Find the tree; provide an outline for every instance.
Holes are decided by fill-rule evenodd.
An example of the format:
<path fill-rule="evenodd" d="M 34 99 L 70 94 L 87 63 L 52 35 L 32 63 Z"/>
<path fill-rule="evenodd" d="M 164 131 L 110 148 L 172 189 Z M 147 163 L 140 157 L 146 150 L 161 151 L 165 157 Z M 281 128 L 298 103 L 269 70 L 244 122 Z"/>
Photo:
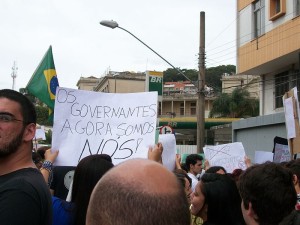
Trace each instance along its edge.
<path fill-rule="evenodd" d="M 213 105 L 209 117 L 223 117 L 240 118 L 258 116 L 259 112 L 259 101 L 256 99 L 250 98 L 250 93 L 245 89 L 240 88 L 236 88 L 231 94 L 224 93 L 220 94 L 220 96 L 213 101 Z"/>
<path fill-rule="evenodd" d="M 164 82 L 173 82 L 182 81 L 186 81 L 187 79 L 175 69 L 171 68 L 170 68 L 163 72 L 164 76 Z M 198 71 L 194 69 L 180 69 L 178 68 L 181 72 L 191 80 L 194 81 L 196 81 L 198 76 Z"/>
<path fill-rule="evenodd" d="M 53 124 L 53 122 L 49 121 L 49 111 L 48 107 L 36 105 L 35 107 L 37 115 L 37 123 L 41 125 L 48 125 L 52 126 Z"/>
<path fill-rule="evenodd" d="M 213 88 L 215 93 L 221 93 L 222 91 L 222 85 L 221 78 L 224 73 L 226 73 L 230 74 L 235 73 L 236 69 L 236 66 L 232 65 L 219 65 L 221 66 L 206 68 L 205 73 L 205 82 L 208 87 L 212 87 Z M 178 71 L 172 68 L 170 68 L 163 72 L 164 74 L 164 82 L 172 82 L 185 81 L 187 80 L 182 74 L 178 73 Z M 198 77 L 198 70 L 192 69 L 183 69 L 179 70 L 182 71 L 189 79 L 195 83 L 197 83 Z"/>
<path fill-rule="evenodd" d="M 207 68 L 205 74 L 205 82 L 208 87 L 212 87 L 213 88 L 215 93 L 221 93 L 222 91 L 222 83 L 221 78 L 224 73 L 226 73 L 230 74 L 235 73 L 236 69 L 236 66 L 232 65 L 219 65 L 221 66 Z"/>

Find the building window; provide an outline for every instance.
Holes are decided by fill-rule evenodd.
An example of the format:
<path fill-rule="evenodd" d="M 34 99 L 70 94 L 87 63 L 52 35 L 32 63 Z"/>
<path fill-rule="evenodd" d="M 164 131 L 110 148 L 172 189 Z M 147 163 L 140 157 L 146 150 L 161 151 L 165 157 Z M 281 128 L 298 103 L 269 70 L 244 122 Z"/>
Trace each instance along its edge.
<path fill-rule="evenodd" d="M 256 38 L 263 34 L 264 34 L 265 22 L 265 0 L 258 0 L 253 3 L 253 7 L 254 23 L 254 38 Z"/>
<path fill-rule="evenodd" d="M 270 0 L 269 15 L 271 21 L 273 21 L 282 16 L 286 13 L 286 0 Z"/>
<path fill-rule="evenodd" d="M 180 115 L 184 115 L 184 103 L 180 103 Z"/>
<path fill-rule="evenodd" d="M 283 101 L 282 99 L 283 95 L 291 89 L 295 87 L 297 87 L 298 91 L 299 91 L 300 83 L 299 71 L 294 71 L 288 72 L 290 71 L 286 71 L 279 74 L 275 75 L 275 108 L 279 108 L 283 107 Z M 299 96 L 299 92 L 298 93 Z"/>
<path fill-rule="evenodd" d="M 295 16 L 299 16 L 300 14 L 300 0 L 294 0 L 295 15 Z"/>
<path fill-rule="evenodd" d="M 291 88 L 297 87 L 298 95 L 298 100 L 300 96 L 300 94 L 299 96 L 300 90 L 300 71 L 298 70 L 293 70 L 295 71 L 291 72 Z"/>
<path fill-rule="evenodd" d="M 190 107 L 192 107 L 190 109 L 191 115 L 196 115 L 196 103 L 191 103 Z"/>

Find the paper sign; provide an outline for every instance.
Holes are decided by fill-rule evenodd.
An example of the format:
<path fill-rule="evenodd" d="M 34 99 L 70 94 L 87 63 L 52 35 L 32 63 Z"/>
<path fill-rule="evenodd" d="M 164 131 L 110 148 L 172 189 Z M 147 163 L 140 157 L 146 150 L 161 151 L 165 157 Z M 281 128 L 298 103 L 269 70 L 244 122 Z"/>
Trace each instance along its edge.
<path fill-rule="evenodd" d="M 107 154 L 111 156 L 114 164 L 117 164 L 125 160 L 132 158 L 147 158 L 148 149 L 150 145 L 154 145 L 157 115 L 157 92 L 150 92 L 123 94 L 116 94 L 78 90 L 59 87 L 57 90 L 55 104 L 52 149 L 60 151 L 55 164 L 66 166 L 76 166 L 81 159 L 89 155 L 96 154 Z"/>
<path fill-rule="evenodd" d="M 260 151 L 255 151 L 255 156 L 254 163 L 260 164 L 265 162 L 270 161 L 272 162 L 273 160 L 273 154 L 272 152 Z"/>
<path fill-rule="evenodd" d="M 290 98 L 284 99 L 284 105 L 285 117 L 287 133 L 287 137 L 288 139 L 295 138 L 296 136 L 295 124 L 294 115 L 294 110 L 292 98 L 291 96 Z"/>
<path fill-rule="evenodd" d="M 235 169 L 239 168 L 242 169 L 246 169 L 246 166 L 244 161 L 245 153 L 244 148 L 241 142 L 237 142 L 235 143 L 225 144 L 221 145 L 204 147 L 203 149 L 204 151 L 205 157 L 209 162 L 211 167 L 212 166 L 221 166 L 225 168 L 228 173 L 230 173 Z"/>
<path fill-rule="evenodd" d="M 286 162 L 291 160 L 291 157 L 288 145 L 284 145 L 276 143 L 275 142 L 274 153 L 274 158 L 273 160 L 275 163 Z"/>
<path fill-rule="evenodd" d="M 159 142 L 161 142 L 163 146 L 163 152 L 162 157 L 163 165 L 169 169 L 171 171 L 173 171 L 175 169 L 175 165 L 176 147 L 176 142 L 175 135 L 173 134 L 161 134 L 163 135 L 159 135 Z"/>
<path fill-rule="evenodd" d="M 300 111 L 300 109 L 298 97 L 298 92 L 297 87 L 295 87 L 293 88 L 295 101 L 296 103 L 297 115 L 299 115 Z M 300 124 L 300 116 L 298 116 L 298 120 Z"/>
<path fill-rule="evenodd" d="M 37 129 L 36 128 L 35 139 L 38 140 L 46 140 L 45 132 L 44 127 L 45 126 L 41 126 L 41 128 Z"/>

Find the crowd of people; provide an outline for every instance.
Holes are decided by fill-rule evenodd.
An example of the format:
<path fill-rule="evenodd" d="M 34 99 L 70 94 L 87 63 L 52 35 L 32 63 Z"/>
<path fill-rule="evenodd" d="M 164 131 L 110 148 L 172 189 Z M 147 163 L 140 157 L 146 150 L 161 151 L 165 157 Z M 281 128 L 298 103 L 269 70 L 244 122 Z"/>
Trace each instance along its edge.
<path fill-rule="evenodd" d="M 254 165 L 250 165 L 248 157 L 245 161 L 248 168 L 244 171 L 238 168 L 229 174 L 222 166 L 210 166 L 208 161 L 204 161 L 203 157 L 197 154 L 190 154 L 182 164 L 180 155 L 176 156 L 175 171 L 170 171 L 163 166 L 162 157 L 163 147 L 160 143 L 148 149 L 148 159 L 130 159 L 118 165 L 114 165 L 110 156 L 105 154 L 91 155 L 82 159 L 76 167 L 52 167 L 60 151 L 42 149 L 36 152 L 32 152 L 32 140 L 35 134 L 36 126 L 36 113 L 33 105 L 24 95 L 12 90 L 0 90 L 0 225 L 85 225 L 132 225 L 136 224 L 163 225 L 265 225 L 300 225 L 300 159 L 295 159 L 281 164 L 270 162 Z"/>

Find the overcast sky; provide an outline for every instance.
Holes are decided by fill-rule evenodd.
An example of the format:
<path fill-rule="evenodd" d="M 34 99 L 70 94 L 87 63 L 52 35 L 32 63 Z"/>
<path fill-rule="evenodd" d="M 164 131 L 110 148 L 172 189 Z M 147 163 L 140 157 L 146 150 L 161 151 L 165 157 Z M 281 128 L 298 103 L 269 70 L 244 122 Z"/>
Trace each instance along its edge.
<path fill-rule="evenodd" d="M 236 65 L 235 39 L 236 23 L 236 0 L 153 0 L 149 1 L 141 0 L 8 0 L 0 0 L 0 26 L 1 30 L 0 43 L 0 89 L 7 88 L 12 88 L 12 67 L 15 60 L 18 66 L 16 84 L 16 89 L 26 86 L 29 80 L 48 48 L 52 45 L 54 60 L 60 86 L 70 88 L 77 88 L 76 84 L 81 76 L 85 77 L 92 76 L 99 77 L 104 75 L 109 69 L 113 71 L 144 71 L 148 70 L 165 71 L 170 66 L 126 32 L 120 29 L 112 29 L 99 25 L 100 20 L 114 20 L 118 22 L 119 26 L 127 29 L 151 47 L 176 67 L 184 69 L 198 69 L 198 60 L 200 28 L 200 11 L 205 11 L 206 29 L 206 67 L 231 64 Z"/>

